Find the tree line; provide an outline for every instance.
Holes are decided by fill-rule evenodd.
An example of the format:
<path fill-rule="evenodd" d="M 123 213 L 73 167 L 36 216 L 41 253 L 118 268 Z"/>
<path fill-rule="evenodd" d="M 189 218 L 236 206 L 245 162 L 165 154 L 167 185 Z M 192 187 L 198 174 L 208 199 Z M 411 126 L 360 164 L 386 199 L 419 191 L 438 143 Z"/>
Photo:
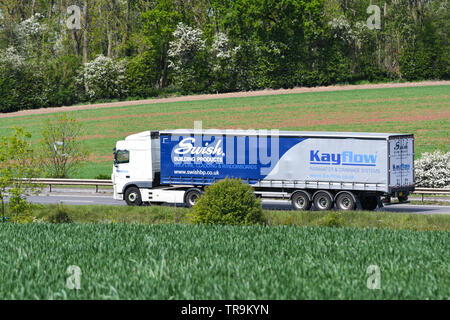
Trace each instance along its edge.
<path fill-rule="evenodd" d="M 449 79 L 449 13 L 447 0 L 183 0 L 1 0 L 0 5 L 0 112 L 10 112 L 22 109 L 67 105 L 89 101 L 144 98 L 172 94 L 209 93 L 304 86 L 312 86 L 369 81 L 384 81 L 438 79 Z"/>

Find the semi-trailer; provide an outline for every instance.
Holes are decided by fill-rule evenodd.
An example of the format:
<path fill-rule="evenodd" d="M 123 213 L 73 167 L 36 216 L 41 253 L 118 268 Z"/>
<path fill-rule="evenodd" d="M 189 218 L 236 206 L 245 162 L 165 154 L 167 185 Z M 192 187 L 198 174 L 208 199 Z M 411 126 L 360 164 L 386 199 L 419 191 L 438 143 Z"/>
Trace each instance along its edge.
<path fill-rule="evenodd" d="M 177 130 L 147 131 L 132 135 L 116 143 L 114 150 L 114 163 L 112 177 L 114 189 L 114 199 L 125 200 L 128 205 L 179 203 L 192 207 L 203 193 L 205 187 L 225 178 L 238 178 L 252 186 L 256 196 L 275 199 L 289 199 L 296 210 L 309 210 L 313 205 L 316 210 L 331 210 L 334 206 L 342 210 L 364 209 L 372 210 L 381 205 L 380 197 L 398 197 L 400 202 L 406 201 L 408 194 L 414 190 L 414 136 L 410 134 L 388 133 L 332 132 L 260 130 L 176 129 Z"/>

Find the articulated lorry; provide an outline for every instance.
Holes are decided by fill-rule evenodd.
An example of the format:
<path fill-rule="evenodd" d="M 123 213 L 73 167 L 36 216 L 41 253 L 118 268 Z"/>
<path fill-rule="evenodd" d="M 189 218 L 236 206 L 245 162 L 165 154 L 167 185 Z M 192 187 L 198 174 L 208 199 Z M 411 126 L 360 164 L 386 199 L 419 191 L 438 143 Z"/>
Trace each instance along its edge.
<path fill-rule="evenodd" d="M 412 134 L 340 132 L 315 132 L 264 130 L 183 130 L 148 131 L 132 135 L 116 143 L 112 179 L 114 187 L 114 199 L 125 200 L 128 205 L 179 203 L 192 207 L 202 194 L 205 187 L 227 177 L 238 178 L 252 186 L 257 197 L 276 199 L 289 199 L 296 210 L 307 210 L 313 207 L 317 210 L 328 210 L 335 207 L 342 210 L 364 209 L 373 210 L 382 205 L 380 197 L 397 197 L 401 203 L 406 201 L 409 193 L 414 191 L 414 138 Z"/>

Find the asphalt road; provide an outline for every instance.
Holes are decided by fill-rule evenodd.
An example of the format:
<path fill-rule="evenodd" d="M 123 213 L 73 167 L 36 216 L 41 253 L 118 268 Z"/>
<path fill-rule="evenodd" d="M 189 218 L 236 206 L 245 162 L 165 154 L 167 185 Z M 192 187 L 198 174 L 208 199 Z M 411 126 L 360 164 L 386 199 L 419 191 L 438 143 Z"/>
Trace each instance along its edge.
<path fill-rule="evenodd" d="M 28 197 L 29 201 L 33 203 L 48 204 L 54 204 L 62 202 L 62 203 L 72 205 L 126 205 L 125 201 L 120 201 L 112 199 L 112 194 L 108 193 L 101 193 L 97 194 L 89 193 L 84 194 L 50 193 L 37 196 L 32 196 Z M 426 205 L 396 204 L 377 209 L 377 211 L 396 212 L 418 214 L 450 214 L 450 206 Z M 290 202 L 285 200 L 263 200 L 262 203 L 264 209 L 281 210 L 291 210 Z"/>

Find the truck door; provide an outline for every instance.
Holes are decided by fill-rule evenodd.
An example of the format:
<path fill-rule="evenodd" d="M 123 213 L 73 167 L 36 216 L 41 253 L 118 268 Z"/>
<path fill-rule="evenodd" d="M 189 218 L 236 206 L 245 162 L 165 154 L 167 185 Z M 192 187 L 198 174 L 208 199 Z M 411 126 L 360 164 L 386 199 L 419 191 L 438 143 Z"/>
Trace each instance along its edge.
<path fill-rule="evenodd" d="M 114 149 L 114 161 L 113 176 L 112 174 L 114 189 L 115 193 L 121 193 L 123 187 L 127 181 L 130 177 L 130 151 L 123 149 Z"/>
<path fill-rule="evenodd" d="M 389 160 L 390 164 L 389 167 L 390 187 L 395 188 L 410 187 L 414 185 L 414 137 L 401 137 L 399 138 L 394 138 L 389 140 Z"/>

